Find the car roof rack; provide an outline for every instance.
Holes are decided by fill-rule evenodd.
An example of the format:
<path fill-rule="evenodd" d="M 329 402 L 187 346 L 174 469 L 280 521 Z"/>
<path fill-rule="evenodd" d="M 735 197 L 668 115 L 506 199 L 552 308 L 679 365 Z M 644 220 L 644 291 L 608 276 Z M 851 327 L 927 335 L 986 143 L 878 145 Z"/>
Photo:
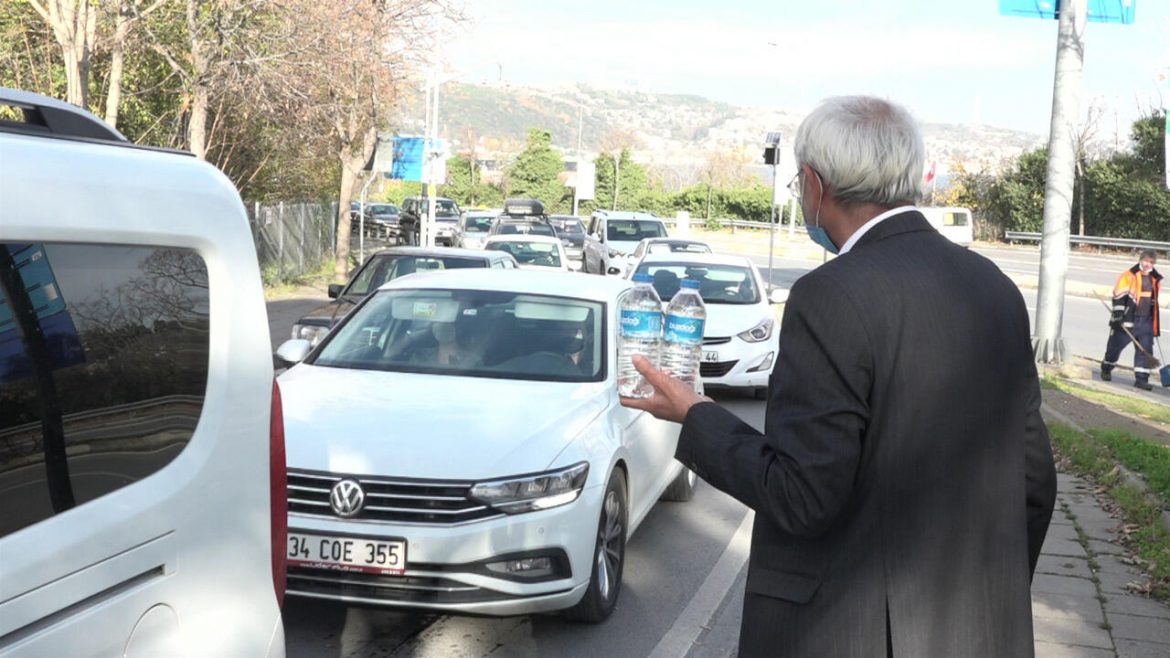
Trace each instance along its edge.
<path fill-rule="evenodd" d="M 0 113 L 0 130 L 57 137 L 123 143 L 129 142 L 122 134 L 88 111 L 68 103 L 42 95 L 0 86 L 0 107 L 7 107 L 18 112 Z"/>

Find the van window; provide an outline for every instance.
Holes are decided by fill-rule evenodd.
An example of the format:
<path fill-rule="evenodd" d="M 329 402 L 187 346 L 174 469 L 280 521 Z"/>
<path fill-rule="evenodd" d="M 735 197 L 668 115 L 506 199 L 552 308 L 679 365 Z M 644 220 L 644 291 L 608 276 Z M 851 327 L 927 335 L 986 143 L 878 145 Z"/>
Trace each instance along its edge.
<path fill-rule="evenodd" d="M 102 496 L 156 472 L 177 456 L 190 441 L 201 414 L 209 364 L 209 305 L 207 265 L 197 253 L 187 249 L 77 244 L 34 244 L 0 243 L 0 494 L 5 512 L 0 518 L 0 537 Z"/>
<path fill-rule="evenodd" d="M 966 226 L 968 223 L 968 217 L 966 213 L 956 212 L 947 212 L 943 214 L 943 226 Z"/>

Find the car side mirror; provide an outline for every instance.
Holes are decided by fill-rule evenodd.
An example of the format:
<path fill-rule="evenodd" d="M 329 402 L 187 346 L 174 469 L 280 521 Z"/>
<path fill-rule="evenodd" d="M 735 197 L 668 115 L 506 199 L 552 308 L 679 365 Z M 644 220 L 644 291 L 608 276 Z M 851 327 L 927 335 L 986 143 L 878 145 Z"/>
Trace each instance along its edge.
<path fill-rule="evenodd" d="M 332 299 L 338 298 L 343 288 L 343 284 L 328 284 L 328 297 Z"/>
<path fill-rule="evenodd" d="M 785 304 L 789 296 L 789 289 L 773 289 L 769 296 L 770 302 L 773 304 Z"/>
<path fill-rule="evenodd" d="M 281 361 L 289 365 L 293 365 L 301 362 L 307 357 L 312 348 L 311 344 L 308 340 L 300 339 L 290 339 L 281 344 L 275 352 L 275 356 Z"/>

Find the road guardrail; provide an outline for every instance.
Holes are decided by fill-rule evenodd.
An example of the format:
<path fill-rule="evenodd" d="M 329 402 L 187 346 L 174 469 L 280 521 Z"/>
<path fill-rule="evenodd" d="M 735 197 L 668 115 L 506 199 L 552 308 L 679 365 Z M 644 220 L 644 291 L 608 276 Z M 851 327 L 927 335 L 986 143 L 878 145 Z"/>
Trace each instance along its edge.
<path fill-rule="evenodd" d="M 1170 242 L 1151 241 L 1131 239 L 1072 235 L 1069 243 L 1094 246 L 1102 248 L 1122 249 L 1136 251 L 1148 249 L 1158 251 L 1170 251 Z M 1005 231 L 1004 238 L 1010 242 L 1021 241 L 1039 242 L 1043 235 L 1038 232 Z"/>

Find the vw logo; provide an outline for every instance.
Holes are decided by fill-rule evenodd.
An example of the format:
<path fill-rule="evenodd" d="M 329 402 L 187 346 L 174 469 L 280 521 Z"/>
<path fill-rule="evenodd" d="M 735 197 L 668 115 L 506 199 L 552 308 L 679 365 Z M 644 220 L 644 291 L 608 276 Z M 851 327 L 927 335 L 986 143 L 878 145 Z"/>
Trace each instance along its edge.
<path fill-rule="evenodd" d="M 364 504 L 365 493 L 357 481 L 350 479 L 344 479 L 334 485 L 330 494 L 330 506 L 335 514 L 342 517 L 351 517 L 357 514 L 362 508 Z"/>

